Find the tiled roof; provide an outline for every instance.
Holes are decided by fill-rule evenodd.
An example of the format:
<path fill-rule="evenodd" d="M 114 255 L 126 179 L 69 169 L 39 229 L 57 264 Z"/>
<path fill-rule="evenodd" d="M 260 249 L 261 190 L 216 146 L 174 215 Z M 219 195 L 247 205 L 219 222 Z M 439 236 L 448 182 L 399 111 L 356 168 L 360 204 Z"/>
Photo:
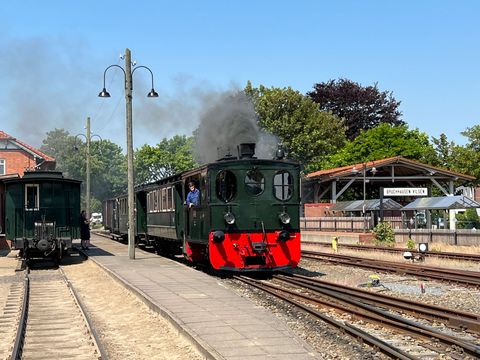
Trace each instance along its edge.
<path fill-rule="evenodd" d="M 0 131 L 0 139 L 5 140 L 10 140 L 16 143 L 22 147 L 35 154 L 39 157 L 44 159 L 45 161 L 54 162 L 55 160 L 54 158 L 49 156 L 35 148 L 15 138 L 1 130 Z"/>

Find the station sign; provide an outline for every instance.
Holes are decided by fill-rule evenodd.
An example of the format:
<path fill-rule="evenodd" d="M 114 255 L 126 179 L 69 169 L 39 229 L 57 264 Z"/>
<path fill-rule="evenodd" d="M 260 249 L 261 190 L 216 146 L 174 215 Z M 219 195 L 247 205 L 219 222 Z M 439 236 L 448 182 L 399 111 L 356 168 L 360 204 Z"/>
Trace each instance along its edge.
<path fill-rule="evenodd" d="M 428 189 L 426 188 L 384 188 L 384 196 L 427 196 L 428 194 Z"/>

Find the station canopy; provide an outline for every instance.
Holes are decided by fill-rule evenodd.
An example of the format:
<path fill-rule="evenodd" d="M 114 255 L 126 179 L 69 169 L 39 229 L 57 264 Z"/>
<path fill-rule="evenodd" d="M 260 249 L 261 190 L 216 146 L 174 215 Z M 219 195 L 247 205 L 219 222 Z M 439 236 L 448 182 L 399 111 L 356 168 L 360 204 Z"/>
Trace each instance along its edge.
<path fill-rule="evenodd" d="M 461 196 L 432 197 L 423 198 L 419 198 L 412 202 L 402 208 L 402 210 L 444 210 L 459 209 L 476 208 L 480 208 L 480 203 L 477 202 L 463 195 Z"/>
<path fill-rule="evenodd" d="M 348 201 L 338 202 L 329 209 L 331 211 L 340 211 L 349 212 L 362 211 L 364 203 L 363 200 L 356 200 L 352 201 Z M 383 210 L 398 210 L 402 209 L 402 205 L 393 200 L 388 198 L 383 198 Z M 371 211 L 380 210 L 380 199 L 365 200 L 365 211 Z"/>

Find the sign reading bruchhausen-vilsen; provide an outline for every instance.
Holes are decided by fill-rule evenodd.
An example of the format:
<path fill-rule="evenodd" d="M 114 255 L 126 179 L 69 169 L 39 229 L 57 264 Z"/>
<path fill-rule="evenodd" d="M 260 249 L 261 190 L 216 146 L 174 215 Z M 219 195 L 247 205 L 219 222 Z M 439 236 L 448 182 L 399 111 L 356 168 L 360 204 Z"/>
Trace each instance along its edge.
<path fill-rule="evenodd" d="M 427 196 L 428 194 L 428 189 L 426 188 L 384 188 L 384 196 Z"/>

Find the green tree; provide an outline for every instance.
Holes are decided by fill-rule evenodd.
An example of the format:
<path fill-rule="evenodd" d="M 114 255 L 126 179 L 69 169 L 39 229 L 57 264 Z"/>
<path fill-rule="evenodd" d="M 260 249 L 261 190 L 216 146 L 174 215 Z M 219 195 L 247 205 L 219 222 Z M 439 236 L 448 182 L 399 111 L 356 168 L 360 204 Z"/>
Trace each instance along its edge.
<path fill-rule="evenodd" d="M 453 165 L 454 158 L 453 156 L 453 152 L 456 146 L 454 142 L 449 142 L 446 135 L 442 133 L 439 138 L 432 137 L 432 142 L 434 146 L 435 153 L 435 157 L 428 162 L 433 165 L 450 169 Z"/>
<path fill-rule="evenodd" d="M 424 162 L 425 160 L 434 156 L 434 151 L 433 147 L 429 142 L 428 135 L 418 130 L 409 130 L 407 126 L 392 126 L 388 124 L 382 124 L 374 128 L 363 132 L 354 140 L 349 142 L 340 151 L 321 162 L 316 164 L 317 168 L 330 168 L 368 161 L 376 160 L 396 156 L 403 156 L 407 158 Z"/>
<path fill-rule="evenodd" d="M 145 144 L 135 152 L 136 183 L 142 183 L 149 182 L 161 179 L 182 171 L 194 168 L 197 165 L 193 159 L 192 149 L 193 143 L 193 138 L 177 135 L 170 139 L 164 138 L 159 144 L 152 146 Z"/>
<path fill-rule="evenodd" d="M 258 88 L 253 88 L 249 81 L 244 90 L 246 94 L 252 98 L 258 118 L 260 127 L 277 136 L 288 151 L 289 157 L 300 161 L 307 166 L 313 162 L 318 162 L 325 156 L 336 152 L 345 143 L 345 130 L 342 120 L 328 112 L 319 111 L 319 107 L 312 100 L 291 88 L 267 88 L 262 85 Z"/>
<path fill-rule="evenodd" d="M 383 123 L 394 125 L 406 125 L 401 119 L 401 112 L 399 111 L 400 101 L 396 101 L 391 92 L 383 91 L 382 93 L 378 88 L 376 83 L 372 86 L 364 87 L 357 83 L 347 79 L 339 79 L 315 84 L 312 91 L 307 93 L 310 98 L 318 104 L 320 109 L 324 111 L 330 111 L 334 114 L 345 120 L 345 124 L 347 128 L 346 133 L 348 139 L 352 140 L 359 135 L 361 131 L 371 129 Z"/>
<path fill-rule="evenodd" d="M 83 154 L 84 144 L 80 141 L 76 142 L 75 137 L 70 135 L 69 132 L 64 129 L 59 129 L 55 128 L 55 129 L 46 133 L 46 137 L 42 142 L 41 151 L 56 159 L 56 169 L 63 172 L 65 177 L 67 177 L 82 180 L 84 177 L 81 166 L 84 161 L 83 158 Z M 75 151 L 76 149 L 81 151 Z"/>
<path fill-rule="evenodd" d="M 480 162 L 480 125 L 476 125 L 460 133 L 468 138 L 468 143 L 464 146 L 454 146 L 452 152 L 452 169 L 456 171 L 476 177 L 474 184 L 479 186 L 480 182 L 480 168 L 478 165 Z"/>
<path fill-rule="evenodd" d="M 92 211 L 100 211 L 99 203 L 105 199 L 126 191 L 126 162 L 121 147 L 108 140 L 102 141 L 92 141 L 90 150 L 91 170 L 91 187 Z M 55 129 L 47 133 L 40 150 L 56 159 L 57 166 L 57 170 L 62 171 L 65 177 L 77 179 L 83 182 L 82 186 L 85 191 L 86 175 L 86 145 L 83 137 L 79 137 L 71 136 L 68 131 L 61 129 Z"/>
<path fill-rule="evenodd" d="M 456 215 L 456 221 L 457 219 L 456 227 L 459 229 L 473 229 L 471 228 L 479 229 L 480 227 L 480 220 L 478 215 L 476 209 L 471 208 L 466 210 L 464 213 L 460 213 Z"/>

